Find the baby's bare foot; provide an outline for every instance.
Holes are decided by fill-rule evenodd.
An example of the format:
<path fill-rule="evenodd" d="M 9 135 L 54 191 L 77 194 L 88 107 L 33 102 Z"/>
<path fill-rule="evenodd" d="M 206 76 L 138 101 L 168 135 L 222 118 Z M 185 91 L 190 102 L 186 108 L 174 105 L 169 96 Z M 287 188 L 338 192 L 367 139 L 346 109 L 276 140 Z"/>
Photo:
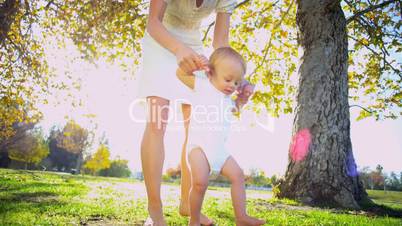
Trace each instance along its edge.
<path fill-rule="evenodd" d="M 246 216 L 239 218 L 236 219 L 236 225 L 239 226 L 259 226 L 265 224 L 265 221 L 246 215 Z"/>
<path fill-rule="evenodd" d="M 207 216 L 202 213 L 200 213 L 200 221 L 201 225 L 210 226 L 208 225 L 213 225 L 214 223 L 214 221 L 213 220 L 208 218 Z M 189 216 L 189 214 L 188 209 L 187 209 L 182 205 L 180 206 L 180 210 L 179 212 L 181 216 Z"/>

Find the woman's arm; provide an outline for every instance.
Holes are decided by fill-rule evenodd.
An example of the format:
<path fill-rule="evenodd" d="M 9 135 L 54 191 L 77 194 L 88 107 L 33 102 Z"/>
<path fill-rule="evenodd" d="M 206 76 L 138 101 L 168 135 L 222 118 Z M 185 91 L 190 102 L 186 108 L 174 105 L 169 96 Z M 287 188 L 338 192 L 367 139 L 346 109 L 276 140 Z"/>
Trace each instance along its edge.
<path fill-rule="evenodd" d="M 177 59 L 178 64 L 185 72 L 189 73 L 201 67 L 201 66 L 197 59 L 198 54 L 193 50 L 185 45 L 174 37 L 169 32 L 162 23 L 164 14 L 167 6 L 167 3 L 162 0 L 151 0 L 150 5 L 147 29 L 148 32 L 154 40 L 155 40 L 162 46 L 167 49 L 175 55 Z"/>
<path fill-rule="evenodd" d="M 229 45 L 229 37 L 230 23 L 230 19 L 231 13 L 229 12 L 218 12 L 217 15 L 216 19 L 216 23 L 214 33 L 213 48 L 216 49 L 220 47 L 230 46 Z M 239 93 L 237 98 L 235 102 L 236 102 L 236 106 L 238 111 L 247 103 L 254 90 L 255 87 L 248 82 L 247 80 L 243 80 L 242 84 L 239 88 L 238 91 Z"/>
<path fill-rule="evenodd" d="M 214 49 L 218 49 L 217 48 L 229 46 L 229 39 L 230 19 L 231 13 L 222 12 L 218 12 L 216 17 L 214 33 L 213 42 L 212 44 Z"/>
<path fill-rule="evenodd" d="M 169 33 L 165 27 L 162 22 L 167 5 L 167 3 L 162 0 L 151 0 L 150 5 L 148 21 L 147 28 L 148 33 L 161 45 L 167 49 L 175 55 L 179 48 L 183 48 L 183 44 Z"/>

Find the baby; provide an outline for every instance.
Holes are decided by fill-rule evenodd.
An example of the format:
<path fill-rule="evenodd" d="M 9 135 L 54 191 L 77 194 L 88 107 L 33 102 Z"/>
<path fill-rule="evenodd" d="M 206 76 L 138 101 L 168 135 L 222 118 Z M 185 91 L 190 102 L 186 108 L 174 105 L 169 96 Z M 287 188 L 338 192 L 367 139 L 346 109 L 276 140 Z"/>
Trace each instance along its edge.
<path fill-rule="evenodd" d="M 190 220 L 189 225 L 200 225 L 200 213 L 203 200 L 208 184 L 208 180 L 216 177 L 221 174 L 229 179 L 231 183 L 231 193 L 232 201 L 235 213 L 236 225 L 263 225 L 265 221 L 248 216 L 246 212 L 246 204 L 245 181 L 243 171 L 233 157 L 227 152 L 225 142 L 227 138 L 230 127 L 230 123 L 233 118 L 233 111 L 237 109 L 231 96 L 242 82 L 246 69 L 246 64 L 242 56 L 230 47 L 223 47 L 215 50 L 208 61 L 205 57 L 200 56 L 207 73 L 200 71 L 194 72 L 194 74 L 187 74 L 179 68 L 177 71 L 177 77 L 187 86 L 193 90 L 192 109 L 187 146 L 187 162 L 191 172 L 190 209 Z"/>

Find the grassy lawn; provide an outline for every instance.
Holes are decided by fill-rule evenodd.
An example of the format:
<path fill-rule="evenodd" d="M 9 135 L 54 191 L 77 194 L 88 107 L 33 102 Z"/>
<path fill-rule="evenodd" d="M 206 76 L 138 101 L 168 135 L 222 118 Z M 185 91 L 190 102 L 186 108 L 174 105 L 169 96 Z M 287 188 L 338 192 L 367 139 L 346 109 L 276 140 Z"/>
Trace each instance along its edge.
<path fill-rule="evenodd" d="M 122 179 L 63 174 L 47 172 L 0 169 L 0 225 L 69 225 L 73 224 L 86 225 L 142 225 L 147 215 L 145 186 L 142 182 L 131 179 Z M 402 207 L 402 192 L 367 191 L 378 206 L 369 208 L 365 211 L 350 211 L 307 207 L 290 200 L 279 200 L 272 197 L 272 192 L 247 191 L 248 201 L 248 213 L 266 220 L 268 225 L 402 225 Z M 228 188 L 210 188 L 207 193 L 203 208 L 203 212 L 215 220 L 218 225 L 234 225 L 233 211 Z M 188 219 L 178 214 L 179 194 L 179 186 L 165 183 L 162 187 L 162 194 L 164 206 L 164 212 L 169 225 L 187 225 Z"/>

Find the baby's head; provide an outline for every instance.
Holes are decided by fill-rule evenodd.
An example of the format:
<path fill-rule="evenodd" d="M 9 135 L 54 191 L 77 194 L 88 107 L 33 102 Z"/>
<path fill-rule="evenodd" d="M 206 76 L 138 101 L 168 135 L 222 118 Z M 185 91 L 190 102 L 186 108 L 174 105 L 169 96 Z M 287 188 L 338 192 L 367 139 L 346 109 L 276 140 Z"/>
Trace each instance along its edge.
<path fill-rule="evenodd" d="M 241 83 L 246 72 L 246 64 L 242 56 L 236 51 L 230 47 L 222 47 L 215 50 L 210 57 L 209 61 L 211 72 L 211 81 L 214 86 L 219 90 L 227 95 L 231 95 L 238 87 Z"/>

